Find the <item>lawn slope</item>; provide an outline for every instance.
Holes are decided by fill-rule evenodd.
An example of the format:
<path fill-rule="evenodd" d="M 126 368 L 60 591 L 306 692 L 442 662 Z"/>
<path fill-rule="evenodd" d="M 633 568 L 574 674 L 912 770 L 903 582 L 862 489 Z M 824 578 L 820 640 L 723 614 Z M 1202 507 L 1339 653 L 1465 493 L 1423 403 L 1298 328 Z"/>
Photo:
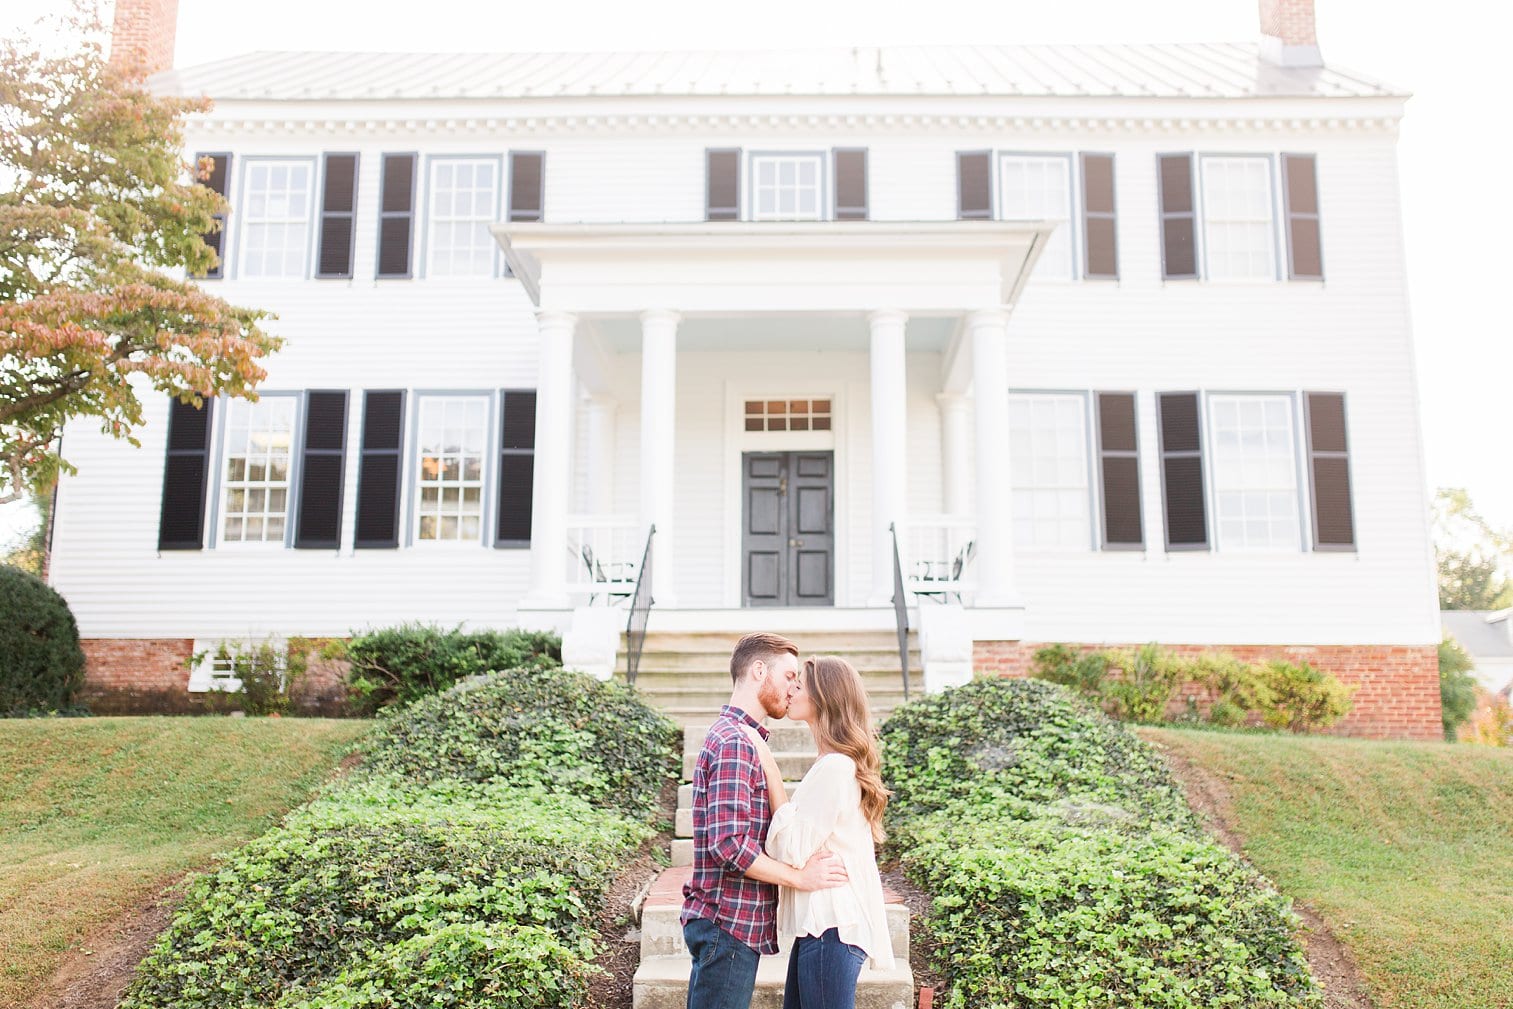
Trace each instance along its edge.
<path fill-rule="evenodd" d="M 1239 836 L 1247 857 L 1288 896 L 1312 906 L 1352 952 L 1380 1009 L 1506 1009 L 1513 1004 L 1513 805 L 1513 751 L 1461 745 L 1382 742 L 1321 737 L 1276 736 L 1153 728 L 1140 734 L 1214 776 L 1227 787 L 1229 827 Z"/>

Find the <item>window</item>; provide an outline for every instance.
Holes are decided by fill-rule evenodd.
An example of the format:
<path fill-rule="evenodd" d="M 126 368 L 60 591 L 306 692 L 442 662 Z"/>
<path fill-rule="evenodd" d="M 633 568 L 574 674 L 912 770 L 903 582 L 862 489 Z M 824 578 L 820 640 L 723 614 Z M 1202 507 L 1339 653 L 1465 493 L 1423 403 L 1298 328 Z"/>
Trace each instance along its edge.
<path fill-rule="evenodd" d="M 1075 275 L 1073 254 L 1071 190 L 1071 159 L 1062 155 L 1002 155 L 999 164 L 1000 215 L 1003 220 L 1049 221 L 1057 225 L 1036 265 L 1033 277 L 1071 280 Z"/>
<path fill-rule="evenodd" d="M 429 276 L 489 276 L 493 274 L 497 244 L 487 228 L 497 219 L 499 164 L 493 159 L 446 158 L 433 161 L 431 169 L 428 258 Z"/>
<path fill-rule="evenodd" d="M 1087 549 L 1090 544 L 1090 530 L 1088 442 L 1085 399 L 1077 394 L 1019 394 L 1010 396 L 1010 473 L 1016 546 L 1055 549 Z"/>
<path fill-rule="evenodd" d="M 192 669 L 187 689 L 192 692 L 203 692 L 213 690 L 232 692 L 240 691 L 242 683 L 235 673 L 230 643 L 197 639 L 193 643 L 193 656 L 200 657 Z"/>
<path fill-rule="evenodd" d="M 752 154 L 751 180 L 752 220 L 820 220 L 825 218 L 823 173 L 824 155 L 816 154 Z"/>
<path fill-rule="evenodd" d="M 1218 548 L 1256 551 L 1301 549 L 1296 443 L 1291 396 L 1281 395 L 1212 395 L 1208 399 L 1216 525 Z"/>
<path fill-rule="evenodd" d="M 1206 157 L 1201 158 L 1203 209 L 1203 235 L 1207 278 L 1213 280 L 1255 279 L 1270 280 L 1276 277 L 1275 250 L 1275 230 L 1270 159 L 1265 157 Z"/>
<path fill-rule="evenodd" d="M 483 524 L 484 463 L 486 455 L 488 398 L 483 396 L 429 396 L 419 402 L 416 531 L 417 541 L 481 541 Z"/>
<path fill-rule="evenodd" d="M 744 406 L 744 429 L 749 432 L 764 431 L 829 431 L 832 427 L 831 401 L 827 399 L 799 400 L 746 400 Z"/>
<path fill-rule="evenodd" d="M 305 277 L 310 224 L 313 164 L 307 161 L 291 160 L 249 160 L 246 164 L 245 198 L 243 212 L 240 275 L 249 278 Z"/>
<path fill-rule="evenodd" d="M 228 401 L 226 428 L 226 458 L 222 542 L 284 542 L 290 483 L 290 467 L 297 399 L 293 396 L 265 396 L 255 403 L 235 397 Z"/>

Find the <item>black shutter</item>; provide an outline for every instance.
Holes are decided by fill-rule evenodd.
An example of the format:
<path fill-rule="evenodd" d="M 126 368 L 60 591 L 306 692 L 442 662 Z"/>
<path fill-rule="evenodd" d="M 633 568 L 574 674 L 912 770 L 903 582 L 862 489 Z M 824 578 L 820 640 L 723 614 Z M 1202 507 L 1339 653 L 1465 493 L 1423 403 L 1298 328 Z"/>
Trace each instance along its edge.
<path fill-rule="evenodd" d="M 323 159 L 323 183 L 317 273 L 317 278 L 352 278 L 353 270 L 355 228 L 354 230 L 358 160 L 356 153 L 326 153 Z"/>
<path fill-rule="evenodd" d="M 170 405 L 164 479 L 160 518 L 159 550 L 197 550 L 203 547 L 206 493 L 210 463 L 210 445 L 214 400 L 206 397 L 201 408 L 172 399 Z"/>
<path fill-rule="evenodd" d="M 740 194 L 740 163 L 741 151 L 737 149 L 711 149 L 706 152 L 706 220 L 740 220 L 739 198 Z"/>
<path fill-rule="evenodd" d="M 382 176 L 377 277 L 408 277 L 412 276 L 411 263 L 417 154 L 383 154 L 382 159 Z"/>
<path fill-rule="evenodd" d="M 1305 400 L 1315 551 L 1355 550 L 1352 500 L 1345 421 L 1344 398 L 1341 393 L 1305 393 Z"/>
<path fill-rule="evenodd" d="M 1164 279 L 1191 279 L 1197 277 L 1195 234 L 1196 224 L 1191 153 L 1159 155 L 1160 210 L 1162 237 L 1163 274 Z"/>
<path fill-rule="evenodd" d="M 1095 154 L 1083 153 L 1081 157 L 1083 193 L 1083 218 L 1085 261 L 1084 276 L 1088 278 L 1118 279 L 1114 170 L 1114 156 L 1110 154 Z"/>
<path fill-rule="evenodd" d="M 1132 393 L 1099 393 L 1097 399 L 1100 465 L 1104 524 L 1103 549 L 1137 548 L 1144 546 L 1137 441 L 1136 398 Z"/>
<path fill-rule="evenodd" d="M 312 391 L 307 392 L 299 502 L 294 548 L 340 548 L 348 394 L 346 390 Z"/>
<path fill-rule="evenodd" d="M 1289 280 L 1322 280 L 1320 218 L 1317 192 L 1315 156 L 1311 155 L 1282 154 L 1284 185 L 1285 218 L 1287 226 Z"/>
<path fill-rule="evenodd" d="M 1166 524 L 1166 541 L 1168 550 L 1191 549 L 1206 549 L 1208 545 L 1205 493 L 1198 399 L 1197 393 L 1158 393 L 1163 489 Z"/>
<path fill-rule="evenodd" d="M 963 219 L 992 219 L 991 184 L 991 168 L 989 151 L 957 153 L 958 194 L 958 218 Z"/>
<path fill-rule="evenodd" d="M 227 153 L 202 153 L 195 156 L 196 176 L 197 180 L 200 163 L 208 158 L 212 163 L 208 177 L 198 183 L 212 190 L 224 198 L 227 194 L 231 154 Z M 205 243 L 216 252 L 217 264 L 202 275 L 201 279 L 221 279 L 223 275 L 226 214 L 218 213 L 212 216 L 216 224 L 215 229 L 201 236 Z"/>
<path fill-rule="evenodd" d="M 528 546 L 531 536 L 534 456 L 537 394 L 535 390 L 505 390 L 502 394 L 503 404 L 495 547 Z"/>
<path fill-rule="evenodd" d="M 365 392 L 362 445 L 360 459 L 355 548 L 395 548 L 399 542 L 398 522 L 402 464 L 404 392 L 400 390 L 370 391 Z"/>
<path fill-rule="evenodd" d="M 540 222 L 543 218 L 544 194 L 544 154 L 540 152 L 515 152 L 511 154 L 509 216 L 509 221 Z"/>
<path fill-rule="evenodd" d="M 833 154 L 835 185 L 835 220 L 868 220 L 867 149 L 836 149 Z"/>

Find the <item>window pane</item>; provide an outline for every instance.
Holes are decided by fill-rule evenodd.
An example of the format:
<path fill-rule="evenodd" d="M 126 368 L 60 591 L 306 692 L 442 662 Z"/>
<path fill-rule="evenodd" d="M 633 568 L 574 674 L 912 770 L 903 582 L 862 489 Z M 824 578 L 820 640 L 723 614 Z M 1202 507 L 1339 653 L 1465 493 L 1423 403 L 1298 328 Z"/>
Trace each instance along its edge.
<path fill-rule="evenodd" d="M 1091 544 L 1088 473 L 1088 439 L 1084 398 L 1062 394 L 1025 394 L 1010 396 L 1009 462 L 1016 546 L 1058 549 L 1088 549 Z"/>
<path fill-rule="evenodd" d="M 1214 488 L 1220 549 L 1285 551 L 1301 549 L 1301 538 L 1292 403 L 1286 396 L 1214 396 L 1209 398 L 1209 417 L 1212 430 Z"/>
<path fill-rule="evenodd" d="M 1052 221 L 1056 226 L 1033 272 L 1033 276 L 1069 279 L 1074 276 L 1073 247 L 1071 232 L 1070 159 L 1059 156 L 1016 156 L 1000 158 L 1000 204 L 1003 220 Z"/>
<path fill-rule="evenodd" d="M 242 221 L 241 275 L 247 277 L 304 277 L 306 269 L 306 251 L 308 244 L 312 173 L 308 162 L 253 162 L 248 169 Z"/>
<path fill-rule="evenodd" d="M 420 452 L 417 467 L 417 539 L 424 540 L 478 541 L 481 537 L 488 401 L 482 396 L 459 397 L 427 397 L 420 400 L 418 443 Z"/>
<path fill-rule="evenodd" d="M 1211 279 L 1273 279 L 1276 275 L 1270 161 L 1260 157 L 1208 157 L 1202 159 L 1203 191 L 1203 221 L 1207 275 Z"/>
<path fill-rule="evenodd" d="M 282 542 L 288 501 L 290 460 L 293 440 L 295 398 L 287 396 L 268 396 L 256 403 L 233 398 L 228 406 L 223 531 L 223 542 L 262 541 Z"/>
<path fill-rule="evenodd" d="M 497 202 L 497 163 L 488 159 L 448 159 L 435 162 L 432 171 L 428 273 L 433 276 L 490 276 L 493 271 L 495 241 L 487 229 L 494 221 Z"/>
<path fill-rule="evenodd" d="M 824 205 L 821 182 L 823 154 L 804 154 L 800 155 L 753 155 L 753 174 L 754 183 L 753 216 L 755 220 L 819 220 Z"/>

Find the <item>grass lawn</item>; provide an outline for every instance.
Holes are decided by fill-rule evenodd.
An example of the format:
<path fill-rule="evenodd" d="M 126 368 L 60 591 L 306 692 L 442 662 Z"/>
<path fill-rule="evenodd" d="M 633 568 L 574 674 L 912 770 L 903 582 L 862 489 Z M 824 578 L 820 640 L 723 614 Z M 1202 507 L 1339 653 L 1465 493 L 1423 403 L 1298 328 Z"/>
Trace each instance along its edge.
<path fill-rule="evenodd" d="M 46 980 L 85 936 L 153 896 L 166 882 L 259 834 L 331 774 L 348 746 L 370 727 L 367 721 L 308 719 L 231 719 L 218 716 L 0 720 L 0 951 L 0 1006 L 15 1005 Z"/>
<path fill-rule="evenodd" d="M 1513 750 L 1464 745 L 1380 742 L 1320 737 L 1278 736 L 1152 728 L 1140 734 L 1220 777 L 1232 799 L 1232 826 L 1243 840 L 1247 857 L 1286 894 L 1313 907 L 1354 954 L 1380 1009 L 1469 1009 L 1513 1006 Z"/>

